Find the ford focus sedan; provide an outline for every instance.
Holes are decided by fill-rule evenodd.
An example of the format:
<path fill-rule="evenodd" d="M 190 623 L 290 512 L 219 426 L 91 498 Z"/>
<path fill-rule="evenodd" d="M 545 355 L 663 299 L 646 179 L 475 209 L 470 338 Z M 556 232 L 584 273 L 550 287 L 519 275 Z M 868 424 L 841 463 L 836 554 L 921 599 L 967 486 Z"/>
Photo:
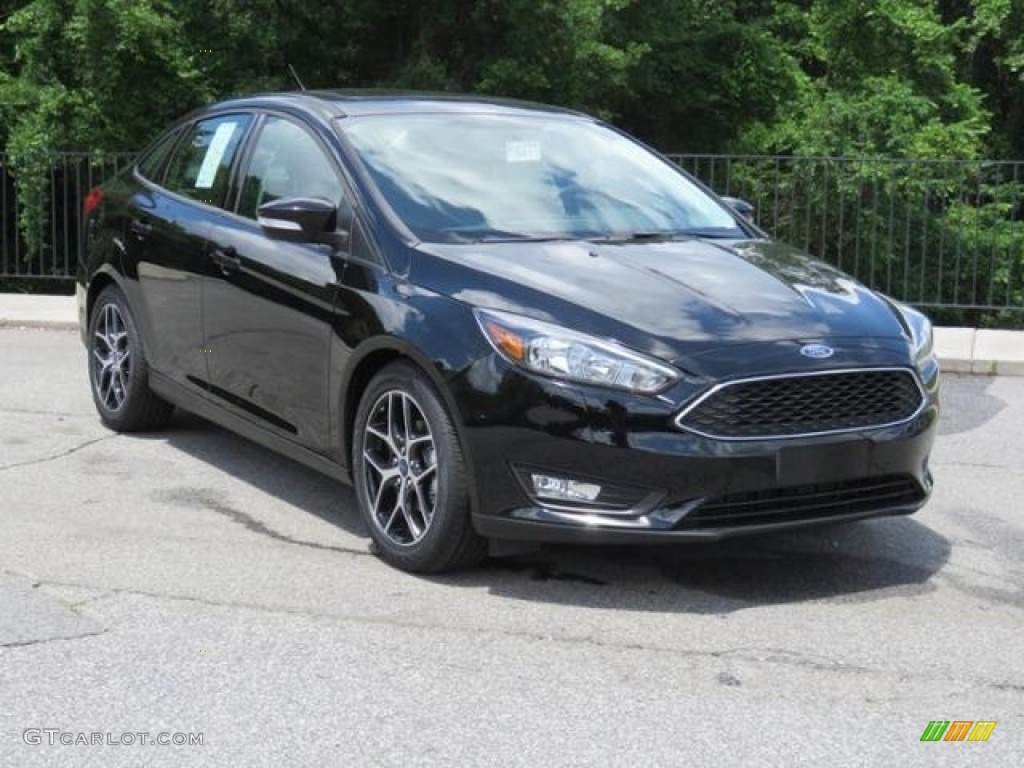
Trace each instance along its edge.
<path fill-rule="evenodd" d="M 664 157 L 593 117 L 534 104 L 439 95 L 309 92 L 234 99 L 188 115 L 163 133 L 129 170 L 89 194 L 77 298 L 94 402 L 104 424 L 123 432 L 160 428 L 180 406 L 355 487 L 360 512 L 381 558 L 402 569 L 425 573 L 473 565 L 487 554 L 489 541 L 511 540 L 646 544 L 701 540 L 913 512 L 924 504 L 933 485 L 928 463 L 938 415 L 938 369 L 927 318 L 766 235 Z"/>

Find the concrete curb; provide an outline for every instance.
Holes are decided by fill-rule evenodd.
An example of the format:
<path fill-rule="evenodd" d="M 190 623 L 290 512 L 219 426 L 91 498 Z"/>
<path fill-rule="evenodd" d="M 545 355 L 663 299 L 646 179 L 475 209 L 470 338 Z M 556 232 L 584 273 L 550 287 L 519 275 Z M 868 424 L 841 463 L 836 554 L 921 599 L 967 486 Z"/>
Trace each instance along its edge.
<path fill-rule="evenodd" d="M 936 349 L 944 371 L 990 375 L 1009 375 L 1024 376 L 1024 331 L 995 330 L 954 327 L 936 328 L 935 341 Z"/>
<path fill-rule="evenodd" d="M 1024 331 L 991 330 L 957 327 L 940 327 L 935 330 L 935 345 L 943 371 L 989 375 L 1007 375 L 1024 376 Z M 0 328 L 27 328 L 78 329 L 76 298 L 72 296 L 54 296 L 19 294 L 0 294 Z"/>
<path fill-rule="evenodd" d="M 0 328 L 22 327 L 27 328 L 74 329 L 78 327 L 77 306 L 75 296 L 60 296 L 0 293 Z"/>

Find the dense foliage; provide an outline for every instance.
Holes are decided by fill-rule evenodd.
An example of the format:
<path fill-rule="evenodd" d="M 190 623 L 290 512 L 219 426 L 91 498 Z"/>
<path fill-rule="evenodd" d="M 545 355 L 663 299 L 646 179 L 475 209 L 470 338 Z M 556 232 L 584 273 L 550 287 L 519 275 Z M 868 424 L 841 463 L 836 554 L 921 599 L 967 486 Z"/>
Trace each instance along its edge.
<path fill-rule="evenodd" d="M 31 248 L 51 163 L 57 149 L 108 152 L 139 149 L 170 117 L 229 94 L 295 87 L 288 68 L 293 67 L 307 87 L 393 87 L 481 92 L 557 103 L 597 113 L 667 151 L 963 159 L 1024 157 L 1024 4 L 1019 0 L 341 0 L 331 3 L 293 0 L 0 0 L 0 144 L 19 179 L 23 227 Z"/>
<path fill-rule="evenodd" d="M 1017 0 L 342 0 L 333 4 L 299 0 L 0 0 L 0 141 L 20 156 L 40 148 L 135 149 L 168 117 L 226 94 L 292 86 L 287 67 L 292 65 L 308 87 L 384 86 L 486 92 L 564 104 L 600 113 L 662 147 L 695 151 L 761 150 L 830 153 L 879 152 L 906 155 L 969 156 L 985 152 L 1019 156 L 1024 148 L 1024 5 Z"/>

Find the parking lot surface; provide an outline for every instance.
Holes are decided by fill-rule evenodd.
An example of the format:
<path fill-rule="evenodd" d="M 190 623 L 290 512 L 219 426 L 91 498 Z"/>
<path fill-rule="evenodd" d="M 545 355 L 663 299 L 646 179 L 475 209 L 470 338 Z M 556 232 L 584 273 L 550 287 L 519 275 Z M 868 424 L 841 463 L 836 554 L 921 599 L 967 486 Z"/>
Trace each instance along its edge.
<path fill-rule="evenodd" d="M 351 490 L 194 417 L 180 414 L 168 430 L 141 436 L 118 436 L 101 427 L 90 401 L 83 349 L 75 332 L 3 329 L 0 338 L 0 766 L 381 766 L 1020 765 L 1024 741 L 1024 378 L 946 377 L 942 429 L 932 462 L 938 485 L 931 503 L 915 516 L 714 545 L 639 549 L 547 547 L 461 574 L 424 578 L 396 572 L 370 554 Z M 932 720 L 998 721 L 987 743 L 919 741 Z M 143 744 L 142 734 L 202 734 L 202 745 Z M 55 743 L 26 744 L 26 729 L 49 729 Z M 101 744 L 61 744 L 83 734 L 101 734 Z"/>

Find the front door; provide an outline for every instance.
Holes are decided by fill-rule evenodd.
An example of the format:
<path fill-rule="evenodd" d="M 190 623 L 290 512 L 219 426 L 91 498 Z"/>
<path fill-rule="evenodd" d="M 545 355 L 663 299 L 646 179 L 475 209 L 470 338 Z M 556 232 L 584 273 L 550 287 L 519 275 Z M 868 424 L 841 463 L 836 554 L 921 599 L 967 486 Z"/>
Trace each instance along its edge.
<path fill-rule="evenodd" d="M 304 127 L 284 117 L 266 116 L 241 176 L 237 212 L 219 217 L 212 225 L 209 236 L 211 278 L 204 296 L 203 311 L 213 391 L 237 414 L 325 455 L 329 451 L 328 378 L 332 310 L 341 263 L 329 246 L 283 242 L 267 238 L 257 222 L 257 207 L 280 197 L 320 197 L 342 207 L 344 188 L 325 149 Z"/>

